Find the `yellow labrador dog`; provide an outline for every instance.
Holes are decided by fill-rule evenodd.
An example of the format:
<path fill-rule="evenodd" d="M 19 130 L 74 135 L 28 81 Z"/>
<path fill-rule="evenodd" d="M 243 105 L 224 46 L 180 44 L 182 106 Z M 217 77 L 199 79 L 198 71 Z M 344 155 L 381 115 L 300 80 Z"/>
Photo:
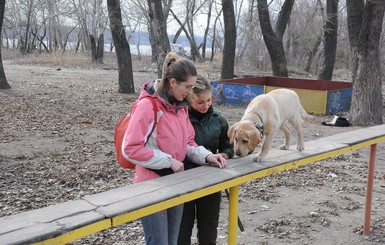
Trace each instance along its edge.
<path fill-rule="evenodd" d="M 228 133 L 230 143 L 234 144 L 234 150 L 235 154 L 242 157 L 252 153 L 258 144 L 264 139 L 261 150 L 253 160 L 258 162 L 264 159 L 268 153 L 275 135 L 278 129 L 282 130 L 285 136 L 285 143 L 279 148 L 284 150 L 289 149 L 290 139 L 290 130 L 288 122 L 296 129 L 298 139 L 297 150 L 301 151 L 304 150 L 304 145 L 302 128 L 303 120 L 316 121 L 315 117 L 307 114 L 301 104 L 297 93 L 292 90 L 283 88 L 274 90 L 266 94 L 259 95 L 252 100 L 247 107 L 241 120 L 230 127 Z"/>

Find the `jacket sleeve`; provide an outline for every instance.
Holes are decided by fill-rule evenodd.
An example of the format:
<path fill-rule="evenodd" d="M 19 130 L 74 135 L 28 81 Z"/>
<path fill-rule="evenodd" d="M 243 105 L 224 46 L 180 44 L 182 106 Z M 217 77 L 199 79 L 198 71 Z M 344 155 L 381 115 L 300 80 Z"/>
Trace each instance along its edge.
<path fill-rule="evenodd" d="M 212 154 L 212 152 L 208 150 L 204 147 L 202 146 L 198 146 L 194 139 L 195 135 L 195 131 L 193 127 L 189 118 L 187 116 L 187 121 L 186 121 L 188 128 L 188 138 L 187 153 L 187 157 L 193 162 L 202 165 L 207 164 L 205 160 L 207 155 Z"/>
<path fill-rule="evenodd" d="M 151 149 L 146 146 L 147 137 L 151 131 L 154 124 L 154 116 L 153 107 L 151 101 L 147 99 L 141 99 L 137 104 L 135 110 L 132 114 L 129 124 L 126 130 L 122 145 L 123 149 L 123 156 L 130 161 L 135 164 L 140 165 L 147 168 L 154 169 L 158 169 L 169 168 L 171 165 L 171 155 L 161 151 L 158 149 Z M 152 137 L 155 137 L 154 132 Z"/>
<path fill-rule="evenodd" d="M 229 159 L 233 158 L 234 154 L 234 148 L 233 144 L 230 144 L 227 132 L 228 132 L 229 126 L 227 121 L 222 117 L 220 117 L 221 131 L 219 137 L 219 147 L 218 152 L 227 154 Z"/>

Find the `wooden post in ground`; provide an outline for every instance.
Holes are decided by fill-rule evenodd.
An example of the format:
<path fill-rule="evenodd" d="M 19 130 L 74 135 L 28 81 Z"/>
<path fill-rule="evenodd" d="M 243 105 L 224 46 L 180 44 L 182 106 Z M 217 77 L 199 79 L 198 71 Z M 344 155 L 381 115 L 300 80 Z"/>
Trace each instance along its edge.
<path fill-rule="evenodd" d="M 368 167 L 367 185 L 366 192 L 365 213 L 364 221 L 363 234 L 365 235 L 369 235 L 370 231 L 371 221 L 371 216 L 372 196 L 374 179 L 375 165 L 376 148 L 377 144 L 372 144 L 370 147 L 370 151 Z"/>

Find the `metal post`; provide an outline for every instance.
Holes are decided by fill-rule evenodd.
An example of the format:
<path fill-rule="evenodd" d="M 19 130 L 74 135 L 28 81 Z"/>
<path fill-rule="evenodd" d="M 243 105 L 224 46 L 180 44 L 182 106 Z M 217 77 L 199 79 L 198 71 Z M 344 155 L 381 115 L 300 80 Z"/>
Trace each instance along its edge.
<path fill-rule="evenodd" d="M 374 179 L 375 165 L 376 148 L 377 144 L 372 144 L 370 147 L 370 151 L 368 167 L 367 185 L 366 192 L 365 212 L 364 223 L 363 234 L 365 235 L 369 235 L 370 231 L 371 221 L 371 216 L 372 196 Z"/>
<path fill-rule="evenodd" d="M 237 185 L 230 188 L 229 208 L 229 212 L 228 217 L 229 215 L 228 222 L 228 245 L 236 245 L 237 243 L 238 233 L 237 235 L 238 228 L 237 224 L 238 220 L 238 196 L 239 186 Z"/>

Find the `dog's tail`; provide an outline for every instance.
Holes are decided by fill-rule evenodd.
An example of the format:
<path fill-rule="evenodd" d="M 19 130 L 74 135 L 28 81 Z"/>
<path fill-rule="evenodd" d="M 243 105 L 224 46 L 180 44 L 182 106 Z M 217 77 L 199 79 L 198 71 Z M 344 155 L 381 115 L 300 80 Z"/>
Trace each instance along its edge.
<path fill-rule="evenodd" d="M 317 118 L 315 116 L 311 115 L 310 115 L 306 112 L 302 106 L 301 107 L 301 115 L 302 119 L 303 119 L 309 122 L 316 122 L 317 120 Z"/>

